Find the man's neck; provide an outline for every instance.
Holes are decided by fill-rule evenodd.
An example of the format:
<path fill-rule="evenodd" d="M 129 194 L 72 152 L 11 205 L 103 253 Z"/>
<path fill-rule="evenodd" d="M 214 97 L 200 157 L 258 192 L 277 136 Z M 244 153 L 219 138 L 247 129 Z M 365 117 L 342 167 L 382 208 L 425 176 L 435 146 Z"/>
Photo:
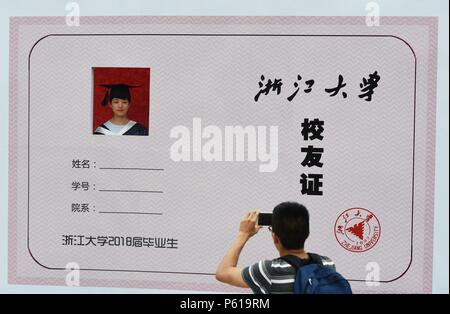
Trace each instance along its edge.
<path fill-rule="evenodd" d="M 309 257 L 308 253 L 303 249 L 287 250 L 283 250 L 285 249 L 281 250 L 280 251 L 280 257 L 288 255 L 293 255 L 298 257 L 302 259 L 308 259 Z"/>

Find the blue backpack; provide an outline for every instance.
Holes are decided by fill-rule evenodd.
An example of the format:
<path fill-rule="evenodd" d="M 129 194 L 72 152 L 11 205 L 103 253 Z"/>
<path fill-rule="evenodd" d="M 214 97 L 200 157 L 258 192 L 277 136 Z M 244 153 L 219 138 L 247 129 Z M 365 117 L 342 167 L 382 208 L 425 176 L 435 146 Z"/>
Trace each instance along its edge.
<path fill-rule="evenodd" d="M 289 263 L 296 271 L 296 276 L 294 286 L 294 294 L 352 294 L 351 286 L 347 280 L 332 267 L 323 265 L 322 258 L 318 255 L 309 253 L 311 262 L 306 264 L 298 257 L 291 255 L 282 257 L 282 259 Z"/>

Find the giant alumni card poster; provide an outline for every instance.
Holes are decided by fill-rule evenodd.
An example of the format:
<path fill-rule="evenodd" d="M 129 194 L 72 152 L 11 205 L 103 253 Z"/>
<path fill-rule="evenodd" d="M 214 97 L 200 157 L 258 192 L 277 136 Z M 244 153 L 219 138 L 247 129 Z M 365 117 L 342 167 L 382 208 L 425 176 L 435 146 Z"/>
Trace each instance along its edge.
<path fill-rule="evenodd" d="M 425 17 L 382 17 L 379 26 L 368 26 L 364 17 L 82 17 L 78 26 L 68 26 L 64 17 L 19 17 L 10 19 L 10 102 L 9 279 L 10 283 L 66 285 L 66 275 L 75 267 L 80 270 L 81 285 L 134 287 L 244 292 L 218 283 L 213 273 L 237 231 L 240 216 L 254 208 L 267 213 L 279 202 L 291 200 L 305 204 L 311 213 L 311 234 L 305 248 L 332 258 L 339 272 L 349 279 L 355 293 L 407 292 L 431 292 L 433 225 L 437 19 Z M 238 263 L 244 267 L 262 259 L 277 257 L 269 231 L 261 230 L 246 246 Z"/>

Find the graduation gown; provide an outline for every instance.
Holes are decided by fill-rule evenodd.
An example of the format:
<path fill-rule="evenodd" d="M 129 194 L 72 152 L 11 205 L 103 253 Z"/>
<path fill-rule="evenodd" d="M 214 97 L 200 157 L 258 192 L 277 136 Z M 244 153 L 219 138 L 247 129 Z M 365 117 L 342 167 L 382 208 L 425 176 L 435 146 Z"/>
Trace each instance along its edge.
<path fill-rule="evenodd" d="M 134 121 L 130 120 L 118 133 L 113 132 L 104 124 L 100 125 L 95 131 L 94 134 L 101 135 L 136 135 L 140 136 L 144 135 L 148 135 L 148 129 L 147 129 L 142 125 Z"/>

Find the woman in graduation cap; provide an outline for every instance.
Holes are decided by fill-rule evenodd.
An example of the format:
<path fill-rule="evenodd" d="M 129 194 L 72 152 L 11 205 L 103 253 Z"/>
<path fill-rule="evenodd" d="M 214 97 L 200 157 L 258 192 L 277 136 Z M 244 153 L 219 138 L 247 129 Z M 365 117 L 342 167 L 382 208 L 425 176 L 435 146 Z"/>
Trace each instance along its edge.
<path fill-rule="evenodd" d="M 95 130 L 94 134 L 107 135 L 148 135 L 148 130 L 142 125 L 128 118 L 128 110 L 131 103 L 131 96 L 130 89 L 141 86 L 133 86 L 125 84 L 104 84 L 100 86 L 108 89 L 102 102 L 102 106 L 107 106 L 108 101 L 113 113 L 113 117 L 109 120 L 101 125 Z"/>

